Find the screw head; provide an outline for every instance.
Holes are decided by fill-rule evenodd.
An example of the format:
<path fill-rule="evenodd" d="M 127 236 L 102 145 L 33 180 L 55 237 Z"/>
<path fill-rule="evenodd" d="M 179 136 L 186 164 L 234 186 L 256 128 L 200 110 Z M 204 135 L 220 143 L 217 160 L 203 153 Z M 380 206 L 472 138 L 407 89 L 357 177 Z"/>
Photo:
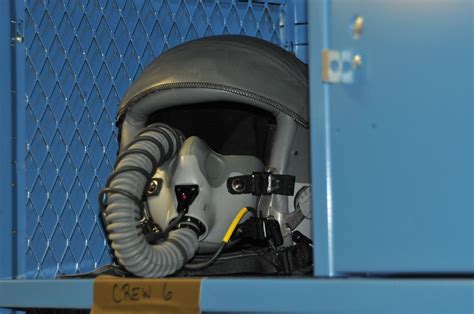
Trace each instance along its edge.
<path fill-rule="evenodd" d="M 238 192 L 242 192 L 245 188 L 245 186 L 243 182 L 239 179 L 234 179 L 232 182 L 232 187 L 234 191 Z"/>
<path fill-rule="evenodd" d="M 362 59 L 360 55 L 358 54 L 357 54 L 353 56 L 353 68 L 355 69 L 359 68 L 362 64 Z"/>
<path fill-rule="evenodd" d="M 14 37 L 13 40 L 16 44 L 20 44 L 24 42 L 24 37 L 20 35 L 18 35 Z"/>
<path fill-rule="evenodd" d="M 354 20 L 352 28 L 353 36 L 354 39 L 358 39 L 361 37 L 364 26 L 364 18 L 361 16 L 356 16 Z"/>
<path fill-rule="evenodd" d="M 162 179 L 160 178 L 156 178 L 158 179 L 154 179 L 151 181 L 147 191 L 147 195 L 149 196 L 153 196 L 158 195 L 161 189 L 162 183 Z"/>

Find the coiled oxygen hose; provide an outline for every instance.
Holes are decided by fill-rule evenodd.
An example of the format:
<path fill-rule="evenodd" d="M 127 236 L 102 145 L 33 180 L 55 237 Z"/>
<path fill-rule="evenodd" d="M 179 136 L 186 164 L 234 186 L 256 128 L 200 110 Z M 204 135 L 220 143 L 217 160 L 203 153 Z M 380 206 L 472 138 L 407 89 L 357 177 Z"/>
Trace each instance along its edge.
<path fill-rule="evenodd" d="M 164 277 L 172 274 L 185 265 L 195 254 L 198 248 L 198 235 L 191 229 L 185 228 L 169 231 L 167 239 L 155 245 L 149 244 L 141 230 L 140 222 L 143 214 L 143 204 L 142 197 L 156 168 L 177 153 L 181 146 L 183 140 L 175 129 L 163 124 L 153 124 L 141 131 L 132 142 L 128 144 L 118 156 L 114 169 L 107 182 L 107 187 L 100 192 L 99 202 L 104 213 L 106 228 L 113 250 L 119 262 L 130 272 L 141 277 Z M 106 205 L 103 199 L 106 195 Z"/>

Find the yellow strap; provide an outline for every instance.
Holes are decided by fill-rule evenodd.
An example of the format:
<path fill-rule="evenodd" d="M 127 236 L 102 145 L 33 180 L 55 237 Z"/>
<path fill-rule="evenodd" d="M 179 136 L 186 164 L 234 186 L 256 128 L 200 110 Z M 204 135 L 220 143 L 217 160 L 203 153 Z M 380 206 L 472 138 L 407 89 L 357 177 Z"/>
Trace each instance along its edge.
<path fill-rule="evenodd" d="M 243 217 L 248 211 L 249 210 L 245 207 L 241 209 L 232 222 L 224 237 L 222 241 L 225 243 L 228 243 L 234 231 L 239 223 Z"/>

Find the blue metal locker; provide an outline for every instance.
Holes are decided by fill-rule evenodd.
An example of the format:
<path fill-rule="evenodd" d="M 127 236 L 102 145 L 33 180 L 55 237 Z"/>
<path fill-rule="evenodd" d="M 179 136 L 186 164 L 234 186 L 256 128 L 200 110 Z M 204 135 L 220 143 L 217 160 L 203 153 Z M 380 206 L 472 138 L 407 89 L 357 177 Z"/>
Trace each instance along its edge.
<path fill-rule="evenodd" d="M 0 313 L 6 308 L 52 308 L 89 309 L 93 301 L 93 280 L 54 280 L 56 274 L 87 271 L 110 260 L 97 220 L 96 195 L 114 162 L 116 147 L 113 120 L 118 100 L 147 63 L 165 50 L 190 39 L 214 34 L 240 33 L 263 38 L 294 52 L 310 69 L 314 249 L 315 278 L 204 278 L 201 283 L 200 307 L 203 312 L 368 313 L 474 313 L 473 159 L 473 78 L 474 14 L 473 1 L 343 0 L 154 0 L 0 0 L 0 126 L 0 285 Z"/>
<path fill-rule="evenodd" d="M 316 21 L 317 26 L 312 28 L 310 42 L 315 44 L 310 58 L 317 58 L 323 47 L 350 56 L 336 61 L 328 71 L 352 72 L 352 83 L 341 77 L 341 82 L 320 84 L 322 68 L 310 61 L 312 75 L 313 181 L 316 186 L 315 211 L 320 214 L 315 226 L 316 240 L 320 244 L 316 257 L 323 266 L 316 269 L 319 275 L 352 274 L 474 274 L 473 141 L 473 18 L 473 1 L 335 1 L 314 2 L 312 21 Z M 354 28 L 362 18 L 363 25 L 359 35 Z M 355 69 L 354 58 L 360 58 L 362 64 Z"/>

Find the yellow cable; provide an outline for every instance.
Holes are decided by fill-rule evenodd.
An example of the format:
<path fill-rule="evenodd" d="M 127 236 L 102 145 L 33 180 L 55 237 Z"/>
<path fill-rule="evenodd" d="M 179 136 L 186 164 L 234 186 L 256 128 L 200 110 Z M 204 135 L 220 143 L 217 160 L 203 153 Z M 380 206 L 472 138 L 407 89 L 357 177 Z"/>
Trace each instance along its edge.
<path fill-rule="evenodd" d="M 229 241 L 234 231 L 239 223 L 243 217 L 248 211 L 249 210 L 245 207 L 243 207 L 235 217 L 227 231 L 222 241 L 223 242 L 227 244 Z"/>

